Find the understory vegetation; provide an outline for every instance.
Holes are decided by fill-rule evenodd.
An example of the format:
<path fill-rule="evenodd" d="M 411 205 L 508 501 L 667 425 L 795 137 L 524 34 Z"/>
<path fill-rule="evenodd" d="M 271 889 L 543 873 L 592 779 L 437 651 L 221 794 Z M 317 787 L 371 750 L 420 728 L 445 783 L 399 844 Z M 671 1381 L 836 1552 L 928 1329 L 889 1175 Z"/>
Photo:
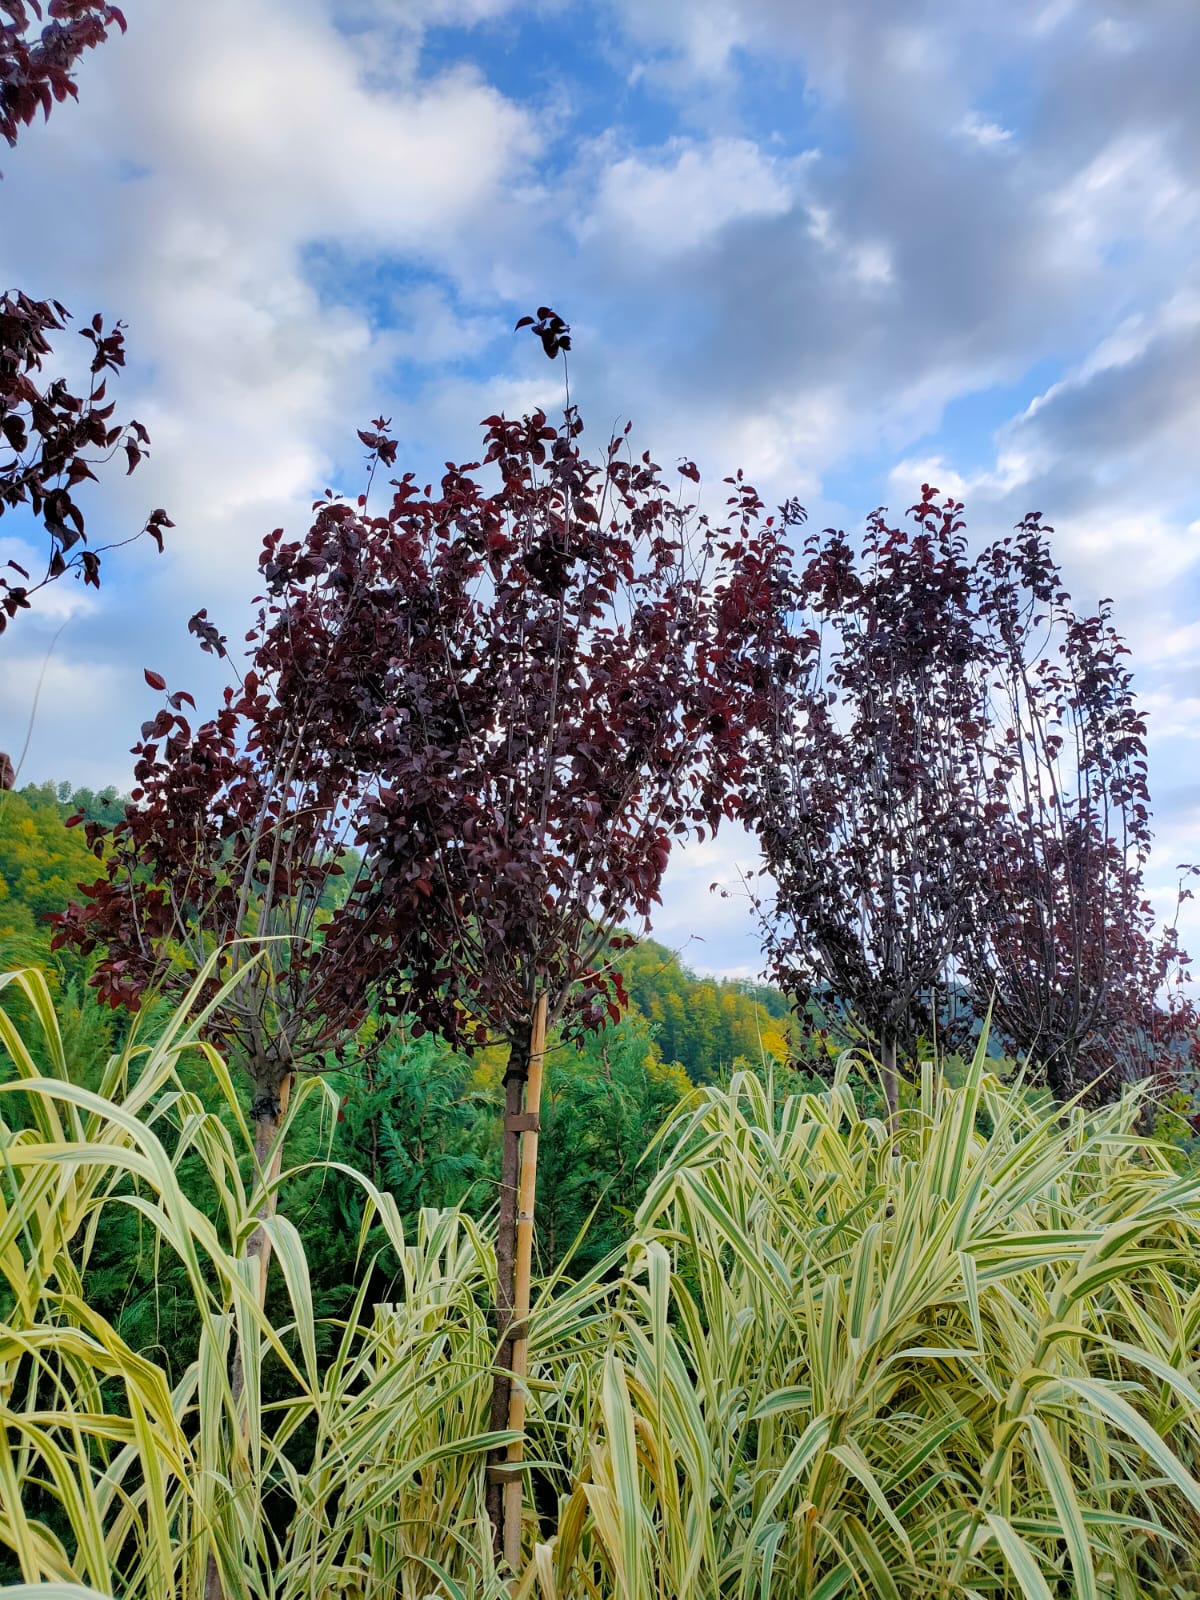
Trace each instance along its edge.
<path fill-rule="evenodd" d="M 930 1060 L 897 1122 L 863 1112 L 849 1055 L 828 1084 L 802 1088 L 784 1067 L 740 1072 L 679 1102 L 650 1152 L 650 1182 L 615 1249 L 586 1271 L 559 1271 L 536 1282 L 531 1320 L 520 1563 L 514 1576 L 497 1564 L 485 1502 L 488 1451 L 508 1439 L 488 1431 L 495 1262 L 489 1219 L 427 1206 L 406 1223 L 395 1196 L 358 1172 L 308 1159 L 278 1175 L 278 1209 L 264 1223 L 251 1132 L 228 1069 L 186 1010 L 132 1031 L 89 1089 L 67 1057 L 44 979 L 29 971 L 4 979 L 0 1027 L 11 1070 L 0 1091 L 4 1331 L 0 1391 L 0 1531 L 13 1581 L 86 1584 L 100 1594 L 201 1596 L 211 1553 L 228 1593 L 265 1597 L 814 1595 L 1165 1596 L 1188 1593 L 1200 1523 L 1200 1394 L 1195 1385 L 1200 1286 L 1200 1180 L 1140 1127 L 1137 1091 L 1098 1111 L 1061 1110 L 1041 1092 L 997 1080 L 982 1047 L 954 1087 Z M 97 1243 L 116 1218 L 137 1233 L 192 1348 L 177 1372 L 150 1343 L 133 1344 L 89 1294 Z M 359 1197 L 357 1288 L 334 1316 L 314 1300 L 303 1198 L 316 1180 L 351 1184 Z M 261 1305 L 243 1247 L 257 1226 L 270 1235 L 272 1293 Z M 336 1117 L 336 1096 L 322 1079 L 307 1079 L 286 1114 L 294 1125 L 320 1102 Z"/>

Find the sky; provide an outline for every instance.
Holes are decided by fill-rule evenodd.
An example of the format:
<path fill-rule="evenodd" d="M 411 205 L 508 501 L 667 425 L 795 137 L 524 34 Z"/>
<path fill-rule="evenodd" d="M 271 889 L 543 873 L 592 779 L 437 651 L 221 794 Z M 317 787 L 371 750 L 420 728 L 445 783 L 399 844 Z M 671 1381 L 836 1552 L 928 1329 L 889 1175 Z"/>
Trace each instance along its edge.
<path fill-rule="evenodd" d="M 327 487 L 357 493 L 363 469 L 355 429 L 384 414 L 417 476 L 475 456 L 481 417 L 561 404 L 561 372 L 513 322 L 548 303 L 573 325 L 572 388 L 597 449 L 625 419 L 658 462 L 694 458 L 716 506 L 723 475 L 741 466 L 770 504 L 798 495 L 815 525 L 856 529 L 879 504 L 900 518 L 927 481 L 964 499 L 971 538 L 982 544 L 1039 510 L 1080 607 L 1111 595 L 1150 720 L 1157 844 L 1149 880 L 1163 912 L 1171 910 L 1176 864 L 1200 857 L 1200 4 L 1180 0 L 372 0 L 123 0 L 129 28 L 82 64 L 79 104 L 60 107 L 0 160 L 0 283 L 127 322 L 129 362 L 113 396 L 151 431 L 151 458 L 128 480 L 112 469 L 85 504 L 93 540 L 125 536 L 161 504 L 177 524 L 162 558 L 145 542 L 108 558 L 101 593 L 60 581 L 0 640 L 0 747 L 24 755 L 19 781 L 127 786 L 138 724 L 158 708 L 143 666 L 214 704 L 221 676 L 185 630 L 200 604 L 235 639 L 249 617 L 259 543 L 274 526 L 302 532 L 310 502 Z M 738 871 L 755 861 L 748 839 L 727 832 L 672 861 L 654 931 L 696 969 L 749 977 L 762 963 Z M 12 514 L 0 521 L 0 560 L 31 555 Z M 1200 915 L 1193 904 L 1180 925 L 1200 950 Z"/>

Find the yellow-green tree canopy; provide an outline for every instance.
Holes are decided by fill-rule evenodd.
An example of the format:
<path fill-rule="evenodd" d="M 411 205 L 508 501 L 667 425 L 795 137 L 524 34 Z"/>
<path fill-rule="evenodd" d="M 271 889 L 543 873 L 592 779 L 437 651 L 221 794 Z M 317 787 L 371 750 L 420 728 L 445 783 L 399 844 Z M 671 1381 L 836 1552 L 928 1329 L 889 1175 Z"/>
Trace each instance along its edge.
<path fill-rule="evenodd" d="M 69 900 L 77 896 L 79 883 L 95 879 L 98 868 L 81 830 L 67 827 L 67 819 L 78 812 L 93 821 L 117 815 L 122 804 L 115 788 L 94 792 L 47 783 L 0 795 L 0 966 L 48 958 L 50 932 L 44 918 L 64 909 Z"/>

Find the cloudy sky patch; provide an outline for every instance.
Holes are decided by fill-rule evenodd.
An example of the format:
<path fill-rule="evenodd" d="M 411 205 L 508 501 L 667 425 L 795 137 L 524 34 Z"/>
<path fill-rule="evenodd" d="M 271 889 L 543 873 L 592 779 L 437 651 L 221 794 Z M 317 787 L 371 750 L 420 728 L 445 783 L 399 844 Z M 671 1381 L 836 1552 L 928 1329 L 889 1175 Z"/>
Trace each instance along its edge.
<path fill-rule="evenodd" d="M 404 0 L 126 0 L 130 35 L 99 50 L 80 72 L 81 97 L 5 155 L 0 193 L 0 280 L 129 322 L 130 364 L 115 393 L 152 430 L 152 458 L 128 481 L 110 472 L 87 506 L 94 538 L 121 537 L 161 503 L 178 524 L 163 559 L 141 548 L 114 556 L 100 597 L 59 586 L 5 636 L 0 661 L 0 747 L 18 749 L 55 632 L 23 778 L 125 782 L 129 747 L 153 700 L 140 671 L 151 664 L 178 686 L 214 694 L 218 675 L 186 637 L 186 617 L 203 603 L 234 638 L 246 621 L 260 539 L 278 524 L 299 530 L 314 495 L 359 482 L 358 426 L 377 413 L 394 418 L 403 464 L 423 473 L 475 454 L 481 416 L 557 400 L 559 375 L 511 325 L 540 302 L 554 305 L 575 327 L 572 386 L 599 448 L 618 419 L 661 461 L 694 457 L 716 503 L 722 475 L 742 465 L 771 500 L 799 493 L 815 522 L 855 527 L 880 502 L 901 514 L 927 478 L 965 498 L 970 529 L 980 541 L 1041 510 L 1081 605 L 1112 594 L 1152 716 L 1152 770 L 1163 849 L 1153 880 L 1168 899 L 1174 862 L 1200 853 L 1195 731 L 1200 680 L 1200 177 L 1200 11 L 1192 0 L 844 0 L 835 7 L 809 0 Z M 702 968 L 753 971 L 757 948 L 744 900 L 709 895 L 751 858 L 743 839 L 689 851 L 672 869 L 658 931 Z M 22 526 L 5 517 L 2 554 L 19 549 Z"/>

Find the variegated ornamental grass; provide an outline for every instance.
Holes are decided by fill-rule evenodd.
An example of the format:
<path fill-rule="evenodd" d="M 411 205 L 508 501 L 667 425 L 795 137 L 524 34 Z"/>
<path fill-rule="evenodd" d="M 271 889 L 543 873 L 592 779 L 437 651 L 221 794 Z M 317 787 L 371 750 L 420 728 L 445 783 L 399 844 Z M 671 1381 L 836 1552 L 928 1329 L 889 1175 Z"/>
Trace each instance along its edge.
<path fill-rule="evenodd" d="M 1200 1543 L 1200 1395 L 1195 1388 L 1200 1321 L 1200 1185 L 1173 1170 L 1165 1149 L 1136 1137 L 1137 1103 L 1064 1117 L 989 1077 L 981 1051 L 962 1088 L 950 1089 L 929 1066 L 900 1136 L 859 1114 L 845 1080 L 825 1094 L 782 1099 L 745 1074 L 675 1124 L 673 1153 L 645 1202 L 613 1305 L 613 1346 L 600 1371 L 589 1372 L 591 1423 L 562 1449 L 563 1469 L 584 1474 L 561 1508 L 559 1532 L 538 1551 L 542 1594 L 589 1594 L 580 1574 L 602 1567 L 601 1593 L 644 1596 L 1147 1596 L 1191 1593 Z"/>
<path fill-rule="evenodd" d="M 19 1095 L 32 1126 L 0 1129 L 0 1288 L 0 1541 L 26 1582 L 75 1581 L 107 1593 L 154 1599 L 203 1595 L 209 1549 L 216 1550 L 226 1596 L 375 1596 L 455 1592 L 449 1574 L 469 1574 L 456 1592 L 480 1597 L 501 1594 L 482 1512 L 480 1463 L 493 1437 L 481 1435 L 490 1391 L 490 1340 L 486 1312 L 491 1250 L 471 1223 L 453 1213 L 427 1213 L 410 1241 L 388 1196 L 374 1193 L 375 1210 L 400 1260 L 402 1294 L 394 1305 L 363 1307 L 333 1334 L 332 1355 L 321 1364 L 303 1243 L 285 1214 L 269 1219 L 273 1266 L 285 1279 L 290 1318 L 276 1326 L 260 1311 L 243 1245 L 257 1224 L 261 1190 L 242 1181 L 253 1139 L 223 1064 L 181 1012 L 148 1047 L 132 1043 L 110 1062 L 98 1095 L 72 1086 L 45 984 L 36 973 L 11 977 L 42 1024 L 45 1074 L 1 1009 L 0 1034 L 16 1072 L 0 1089 L 0 1118 Z M 173 1391 L 155 1362 L 131 1350 L 81 1299 L 81 1279 L 103 1207 L 135 1206 L 159 1247 L 183 1261 L 196 1310 L 197 1360 Z M 205 1052 L 224 1120 L 182 1087 L 178 1065 L 185 1051 Z M 202 1210 L 183 1192 L 177 1168 L 187 1153 L 200 1157 L 206 1202 Z M 262 1404 L 263 1363 L 274 1360 L 286 1398 Z M 243 1353 L 246 1385 L 236 1401 L 229 1377 L 235 1330 Z M 291 1505 L 282 1529 L 265 1501 Z M 313 1079 L 301 1093 L 327 1092 Z"/>
<path fill-rule="evenodd" d="M 427 1213 L 410 1238 L 387 1195 L 371 1196 L 402 1267 L 396 1299 L 321 1331 L 313 1315 L 302 1242 L 282 1203 L 270 1227 L 290 1317 L 276 1326 L 260 1311 L 241 1252 L 262 1197 L 244 1177 L 250 1139 L 220 1059 L 206 1051 L 214 1086 L 207 1110 L 180 1082 L 180 1052 L 206 1049 L 182 1018 L 113 1061 L 97 1095 L 71 1085 L 44 984 L 15 977 L 46 1033 L 42 1072 L 6 1017 L 0 1025 L 16 1074 L 0 1091 L 0 1269 L 4 1276 L 0 1356 L 0 1539 L 26 1584 L 83 1584 L 104 1595 L 200 1597 L 209 1548 L 217 1550 L 227 1594 L 313 1600 L 440 1596 L 604 1597 L 1095 1596 L 1110 1600 L 1194 1594 L 1200 1562 L 1200 1184 L 1136 1131 L 1138 1103 L 1067 1116 L 990 1076 L 982 1053 L 958 1088 L 928 1068 L 898 1131 L 860 1114 L 844 1078 L 824 1093 L 787 1096 L 749 1074 L 698 1098 L 662 1133 L 657 1173 L 622 1256 L 581 1283 L 545 1283 L 533 1323 L 522 1568 L 510 1580 L 495 1568 L 483 1506 L 492 1338 L 486 1317 L 495 1267 L 488 1235 L 455 1213 Z M 183 1261 L 196 1305 L 197 1361 L 173 1392 L 151 1358 L 132 1351 L 82 1299 L 87 1251 L 104 1206 L 135 1206 L 160 1247 Z M 199 1156 L 207 1190 L 202 1208 L 182 1190 L 177 1166 L 185 1150 Z M 235 1401 L 227 1376 L 235 1327 L 246 1355 L 246 1391 Z M 270 1405 L 261 1399 L 264 1362 L 275 1368 Z"/>

